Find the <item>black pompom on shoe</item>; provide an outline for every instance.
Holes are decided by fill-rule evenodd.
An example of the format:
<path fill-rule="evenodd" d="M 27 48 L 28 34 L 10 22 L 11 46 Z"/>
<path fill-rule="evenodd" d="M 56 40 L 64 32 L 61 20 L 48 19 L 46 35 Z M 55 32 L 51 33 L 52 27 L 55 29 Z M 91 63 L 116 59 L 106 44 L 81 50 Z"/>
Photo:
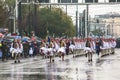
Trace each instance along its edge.
<path fill-rule="evenodd" d="M 20 63 L 20 60 L 18 60 L 18 63 Z"/>

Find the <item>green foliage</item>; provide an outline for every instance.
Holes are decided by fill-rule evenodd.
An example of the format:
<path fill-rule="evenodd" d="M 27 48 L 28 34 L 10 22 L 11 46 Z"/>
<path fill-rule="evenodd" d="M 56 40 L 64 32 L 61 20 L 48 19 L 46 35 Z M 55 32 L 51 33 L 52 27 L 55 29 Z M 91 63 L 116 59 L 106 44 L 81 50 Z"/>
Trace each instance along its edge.
<path fill-rule="evenodd" d="M 15 0 L 5 0 L 5 4 L 7 4 L 7 6 L 8 6 L 10 11 L 14 10 L 15 6 Z"/>
<path fill-rule="evenodd" d="M 75 36 L 75 26 L 73 24 L 71 17 L 69 16 L 59 8 L 51 7 L 48 6 L 43 8 L 39 8 L 42 6 L 38 5 L 31 4 L 29 5 L 21 5 L 21 12 L 21 16 L 18 17 L 21 19 L 21 23 L 20 27 L 18 24 L 18 28 L 23 31 L 29 32 L 33 30 L 34 32 L 35 30 L 36 35 L 42 38 L 44 38 L 48 35 L 52 36 L 55 35 L 55 37 L 59 37 L 66 36 L 71 37 Z M 1 5 L 2 3 L 1 0 L 0 1 L 0 26 L 4 25 L 2 24 L 8 24 L 4 22 L 7 21 L 9 19 L 10 15 L 14 15 L 15 5 L 15 1 L 17 0 L 5 0 L 4 5 L 6 5 L 8 9 L 4 9 L 2 4 L 2 6 Z M 22 2 L 26 2 L 26 0 L 22 0 Z M 36 15 L 35 12 L 35 5 L 36 7 Z M 18 12 L 19 14 L 20 12 L 20 11 Z M 11 27 L 13 27 L 12 25 Z"/>
<path fill-rule="evenodd" d="M 40 33 L 41 34 L 36 34 L 41 37 L 45 37 L 47 35 L 47 31 L 49 31 L 49 35 L 52 36 L 54 33 L 55 37 L 60 37 L 64 36 L 73 37 L 75 34 L 75 28 L 72 21 L 71 17 L 67 16 L 66 13 L 65 13 L 59 8 L 52 8 L 44 7 L 46 8 L 42 8 L 38 11 L 37 15 L 38 13 L 38 18 L 37 16 L 39 24 L 38 25 L 37 30 L 39 31 L 35 31 Z"/>
<path fill-rule="evenodd" d="M 5 6 L 4 2 L 1 0 L 0 1 L 0 27 L 4 27 L 5 23 L 8 18 L 8 11 Z"/>
<path fill-rule="evenodd" d="M 104 34 L 101 29 L 94 29 L 96 30 L 92 31 L 93 35 L 99 35 L 97 34 L 102 35 Z"/>

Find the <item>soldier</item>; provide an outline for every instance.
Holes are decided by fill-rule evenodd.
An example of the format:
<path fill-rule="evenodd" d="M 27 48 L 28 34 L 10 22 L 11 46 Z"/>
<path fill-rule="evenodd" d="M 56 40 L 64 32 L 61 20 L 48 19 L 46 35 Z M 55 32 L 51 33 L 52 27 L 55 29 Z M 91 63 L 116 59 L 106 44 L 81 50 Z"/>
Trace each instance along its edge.
<path fill-rule="evenodd" d="M 70 52 L 72 52 L 73 56 L 74 58 L 75 56 L 75 52 L 74 54 L 75 46 L 75 42 L 72 40 L 71 40 L 69 48 Z"/>
<path fill-rule="evenodd" d="M 62 55 L 62 61 L 64 61 L 64 57 L 66 52 L 65 49 L 65 45 L 66 47 L 64 40 L 61 40 L 60 43 L 60 48 L 58 50 L 58 54 L 60 58 Z"/>
<path fill-rule="evenodd" d="M 47 54 L 46 41 L 41 41 L 40 51 L 39 51 L 43 58 L 46 58 Z"/>
<path fill-rule="evenodd" d="M 95 49 L 98 56 L 99 56 L 100 50 L 100 45 L 101 45 L 100 41 L 97 40 L 96 42 L 96 46 Z"/>
<path fill-rule="evenodd" d="M 48 52 L 49 57 L 50 59 L 50 63 L 53 62 L 54 62 L 54 51 L 53 46 L 54 48 L 53 42 L 50 42 L 50 43 L 47 50 Z"/>
<path fill-rule="evenodd" d="M 18 45 L 18 51 L 17 49 L 18 53 L 17 55 L 18 59 L 19 64 L 20 63 L 20 59 L 21 55 L 23 52 L 23 46 L 20 40 L 17 41 Z"/>
<path fill-rule="evenodd" d="M 88 62 L 92 62 L 92 52 L 90 39 L 89 41 L 88 38 L 85 44 L 85 49 L 84 49 L 86 53 L 86 57 L 88 57 Z"/>
<path fill-rule="evenodd" d="M 14 39 L 13 43 L 11 44 L 12 50 L 11 51 L 13 55 L 14 53 L 14 63 L 17 63 L 17 59 L 19 64 L 20 62 L 19 57 L 18 53 L 19 55 L 18 48 L 19 50 L 19 45 L 17 41 L 17 39 Z"/>
<path fill-rule="evenodd" d="M 66 55 L 70 54 L 69 53 L 69 51 L 70 41 L 66 39 Z"/>

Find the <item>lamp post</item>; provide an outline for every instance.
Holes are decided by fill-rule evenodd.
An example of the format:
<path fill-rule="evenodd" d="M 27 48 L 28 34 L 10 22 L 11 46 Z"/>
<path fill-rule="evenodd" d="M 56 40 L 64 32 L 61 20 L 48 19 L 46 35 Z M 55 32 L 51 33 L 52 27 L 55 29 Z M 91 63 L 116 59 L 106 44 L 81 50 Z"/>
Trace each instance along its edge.
<path fill-rule="evenodd" d="M 37 20 L 36 21 L 37 15 L 37 8 L 35 2 L 36 4 L 37 0 L 28 0 L 27 2 L 29 3 L 28 12 L 29 10 L 28 23 L 28 29 L 29 37 L 31 33 L 31 30 L 32 28 L 35 32 L 36 28 L 36 24 Z M 34 8 L 33 17 L 31 17 L 31 4 L 33 4 Z M 35 27 L 31 27 L 31 25 L 33 26 Z M 33 21 L 31 21 L 32 18 Z M 32 24 L 30 23 L 33 22 Z"/>
<path fill-rule="evenodd" d="M 21 27 L 21 0 L 15 0 L 16 2 L 15 3 L 14 15 L 16 16 L 14 17 L 14 28 L 13 28 L 13 31 L 14 33 L 18 33 L 21 32 L 22 29 L 20 27 Z M 19 29 L 20 28 L 20 29 Z"/>
<path fill-rule="evenodd" d="M 29 11 L 28 22 L 28 31 L 30 37 L 31 26 L 30 23 L 30 4 L 29 5 Z M 31 0 L 27 1 L 30 3 L 30 1 Z"/>
<path fill-rule="evenodd" d="M 36 0 L 34 0 L 34 4 L 33 2 L 34 6 L 34 31 L 38 30 L 36 29 L 37 17 L 37 7 L 35 3 L 38 1 Z"/>
<path fill-rule="evenodd" d="M 114 35 L 113 29 L 114 25 L 114 15 L 112 15 L 112 38 Z"/>
<path fill-rule="evenodd" d="M 14 22 L 14 26 L 13 31 L 15 34 L 18 30 L 17 29 L 18 25 L 17 20 L 18 22 L 18 2 L 20 1 L 16 0 L 15 5 L 14 14 L 15 12 Z"/>

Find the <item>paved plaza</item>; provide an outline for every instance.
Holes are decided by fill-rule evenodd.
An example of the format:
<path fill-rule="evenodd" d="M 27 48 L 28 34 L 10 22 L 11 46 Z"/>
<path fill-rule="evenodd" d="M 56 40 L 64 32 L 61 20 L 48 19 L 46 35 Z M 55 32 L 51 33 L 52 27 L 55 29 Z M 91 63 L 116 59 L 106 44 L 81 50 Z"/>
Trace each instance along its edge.
<path fill-rule="evenodd" d="M 116 49 L 115 52 L 116 52 L 113 56 L 113 54 L 105 56 L 99 59 L 98 59 L 96 54 L 94 54 L 93 58 L 93 62 L 89 63 L 88 64 L 87 60 L 85 56 L 78 56 L 74 58 L 72 57 L 74 56 L 70 55 L 65 56 L 65 61 L 62 61 L 61 58 L 57 57 L 55 58 L 55 62 L 53 63 L 49 63 L 49 59 L 43 59 L 39 56 L 40 57 L 32 58 L 23 59 L 22 58 L 21 63 L 14 64 L 14 61 L 12 60 L 10 60 L 6 62 L 0 62 L 0 80 L 120 80 L 120 52 L 119 54 L 120 49 Z"/>

